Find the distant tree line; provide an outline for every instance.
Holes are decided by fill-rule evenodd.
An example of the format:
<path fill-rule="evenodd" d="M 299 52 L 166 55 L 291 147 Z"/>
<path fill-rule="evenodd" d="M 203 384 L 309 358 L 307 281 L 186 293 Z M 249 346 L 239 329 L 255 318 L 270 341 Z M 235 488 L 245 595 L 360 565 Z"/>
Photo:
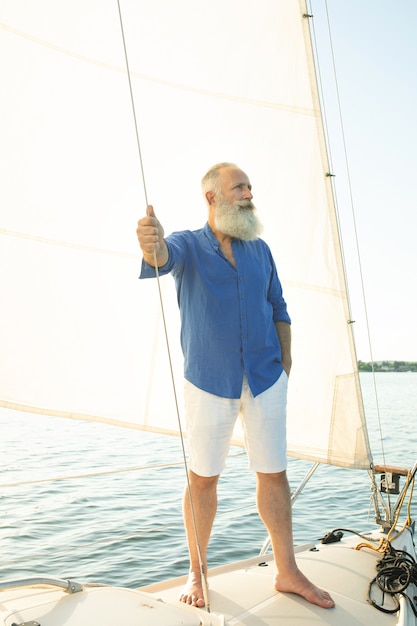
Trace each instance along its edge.
<path fill-rule="evenodd" d="M 370 362 L 365 362 L 358 360 L 358 368 L 360 372 L 368 372 L 372 371 L 381 372 L 417 372 L 417 362 L 395 361 L 380 361 L 372 363 Z"/>

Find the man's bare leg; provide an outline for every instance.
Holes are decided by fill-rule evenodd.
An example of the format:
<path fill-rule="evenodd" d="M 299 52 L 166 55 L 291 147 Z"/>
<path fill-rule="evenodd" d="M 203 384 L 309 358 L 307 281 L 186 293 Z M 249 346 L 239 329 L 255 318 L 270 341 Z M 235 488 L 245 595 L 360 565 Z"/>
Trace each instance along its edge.
<path fill-rule="evenodd" d="M 286 472 L 269 474 L 257 473 L 257 500 L 259 514 L 267 529 L 271 540 L 277 572 L 275 579 L 275 589 L 282 592 L 291 592 L 300 595 L 310 602 L 324 608 L 331 608 L 335 605 L 330 595 L 316 586 L 299 570 L 295 560 L 293 545 L 291 498 Z"/>
<path fill-rule="evenodd" d="M 199 546 L 204 570 L 207 574 L 207 548 L 217 508 L 217 483 L 220 476 L 204 477 L 200 476 L 189 470 L 189 479 Z M 179 600 L 197 607 L 203 607 L 205 603 L 201 575 L 201 570 L 197 546 L 188 488 L 187 486 L 184 492 L 183 508 L 184 520 L 190 559 L 190 567 L 188 580 Z"/>

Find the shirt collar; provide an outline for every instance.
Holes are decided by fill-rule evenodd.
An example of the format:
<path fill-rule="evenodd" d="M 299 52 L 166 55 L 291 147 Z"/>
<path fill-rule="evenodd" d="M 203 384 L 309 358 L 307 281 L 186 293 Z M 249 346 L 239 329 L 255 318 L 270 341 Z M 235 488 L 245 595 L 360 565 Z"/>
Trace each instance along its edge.
<path fill-rule="evenodd" d="M 211 246 L 217 250 L 220 248 L 220 244 L 216 237 L 214 235 L 207 221 L 203 229 L 206 236 Z"/>

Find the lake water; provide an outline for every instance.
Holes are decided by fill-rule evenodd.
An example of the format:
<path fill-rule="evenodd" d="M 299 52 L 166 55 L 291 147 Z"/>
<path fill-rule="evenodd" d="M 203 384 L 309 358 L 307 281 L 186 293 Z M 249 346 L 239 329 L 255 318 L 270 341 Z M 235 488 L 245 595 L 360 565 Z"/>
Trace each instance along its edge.
<path fill-rule="evenodd" d="M 1 579 L 46 575 L 134 587 L 140 586 L 185 573 L 188 567 L 187 552 L 181 517 L 181 498 L 185 477 L 179 440 L 105 425 L 17 413 L 0 408 L 1 465 L 0 494 L 1 527 L 0 532 Z M 339 527 L 363 531 L 374 527 L 373 510 L 370 503 L 370 483 L 367 472 L 321 466 L 294 505 L 294 540 L 296 544 L 318 539 L 331 529 Z M 256 513 L 254 502 L 254 476 L 247 470 L 245 453 L 234 447 L 219 486 L 219 507 L 209 548 L 209 561 L 212 566 L 258 554 L 265 537 L 265 530 Z M 411 468 L 417 458 L 417 373 L 377 373 L 376 377 L 386 462 Z M 379 427 L 374 406 L 372 374 L 361 374 L 361 378 L 375 463 L 382 462 Z M 288 471 L 291 487 L 295 488 L 310 464 L 290 459 Z M 417 506 L 414 500 L 411 507 L 413 516 L 417 518 Z"/>

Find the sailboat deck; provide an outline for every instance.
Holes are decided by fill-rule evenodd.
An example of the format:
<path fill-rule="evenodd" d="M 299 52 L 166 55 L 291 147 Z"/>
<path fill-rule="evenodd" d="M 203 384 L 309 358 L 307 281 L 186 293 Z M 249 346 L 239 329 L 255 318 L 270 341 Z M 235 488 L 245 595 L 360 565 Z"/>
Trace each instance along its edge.
<path fill-rule="evenodd" d="M 227 625 L 264 626 L 276 626 L 290 623 L 295 626 L 301 625 L 324 624 L 343 626 L 353 626 L 357 624 L 377 625 L 381 626 L 406 623 L 398 620 L 398 615 L 386 614 L 377 610 L 368 602 L 368 587 L 376 572 L 375 566 L 381 555 L 369 550 L 355 551 L 354 547 L 358 542 L 357 538 L 336 545 L 318 546 L 309 545 L 300 547 L 297 551 L 297 561 L 303 572 L 319 586 L 328 590 L 336 602 L 336 607 L 328 610 L 312 605 L 296 595 L 276 592 L 273 587 L 274 563 L 271 555 L 253 558 L 234 565 L 219 567 L 209 572 L 209 594 L 211 613 L 224 616 Z M 176 601 L 185 581 L 185 576 L 174 580 L 146 587 L 146 591 L 154 593 L 165 602 L 172 603 Z"/>
<path fill-rule="evenodd" d="M 6 626 L 29 624 L 44 626 L 112 626 L 121 622 L 126 626 L 239 626 L 313 626 L 415 626 L 416 619 L 408 601 L 400 599 L 400 611 L 392 614 L 380 612 L 368 601 L 369 582 L 374 578 L 380 554 L 370 549 L 354 550 L 358 538 L 351 537 L 336 544 L 315 546 L 311 543 L 297 548 L 296 555 L 300 568 L 316 583 L 330 592 L 336 603 L 336 608 L 326 610 L 313 605 L 296 595 L 276 592 L 273 588 L 274 563 L 271 555 L 258 557 L 213 569 L 209 577 L 210 612 L 183 604 L 177 599 L 185 581 L 183 577 L 135 590 L 90 584 L 79 586 L 69 594 L 56 584 L 57 579 L 28 580 L 0 586 L 0 622 Z M 401 540 L 401 549 L 410 549 L 406 542 L 412 542 L 412 535 L 406 532 Z M 414 585 L 406 591 L 411 598 L 417 593 Z M 384 609 L 392 608 L 391 599 L 387 597 Z"/>

